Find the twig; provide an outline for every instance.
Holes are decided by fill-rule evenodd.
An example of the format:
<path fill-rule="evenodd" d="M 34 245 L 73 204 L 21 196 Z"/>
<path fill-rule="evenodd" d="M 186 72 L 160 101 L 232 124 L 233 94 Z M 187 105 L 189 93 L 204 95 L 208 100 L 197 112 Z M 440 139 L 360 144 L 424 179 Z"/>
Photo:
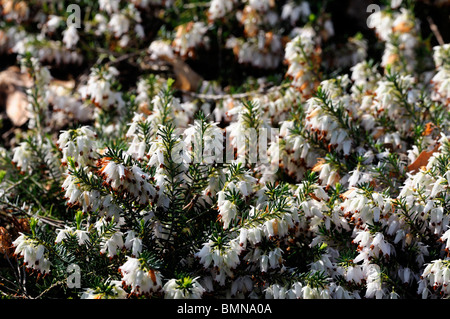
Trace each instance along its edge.
<path fill-rule="evenodd" d="M 21 183 L 31 177 L 27 175 L 27 176 L 24 177 L 24 178 L 13 184 L 6 189 L 4 193 L 7 194 L 9 194 L 10 191 L 17 186 L 21 184 Z"/>
<path fill-rule="evenodd" d="M 104 64 L 106 65 L 110 65 L 115 64 L 128 59 L 138 56 L 143 53 L 140 51 L 136 51 L 138 52 L 133 52 L 122 55 L 121 55 L 118 57 L 114 56 L 111 52 L 110 54 L 110 60 Z M 111 58 L 112 56 L 113 58 L 112 60 Z"/>
<path fill-rule="evenodd" d="M 14 275 L 16 279 L 16 282 L 19 282 L 19 275 L 21 274 L 17 274 L 13 265 L 8 255 L 9 254 L 5 254 L 5 256 L 7 260 L 13 271 Z"/>
<path fill-rule="evenodd" d="M 64 222 L 59 220 L 48 217 L 36 215 L 34 215 L 27 211 L 12 203 L 6 201 L 0 200 L 0 204 L 2 204 L 12 208 L 27 216 L 37 218 L 41 220 L 45 223 L 51 226 L 59 228 L 62 228 L 65 224 Z M 11 217 L 8 213 L 4 211 L 0 211 L 0 215 L 1 214 L 9 218 L 11 218 Z"/>
<path fill-rule="evenodd" d="M 434 22 L 432 18 L 429 16 L 428 15 L 427 19 L 429 23 L 431 31 L 432 31 L 438 42 L 441 46 L 445 44 L 445 43 L 441 34 L 437 26 Z"/>
<path fill-rule="evenodd" d="M 203 3 L 199 2 L 197 3 L 193 3 L 183 4 L 183 9 L 193 9 L 201 7 L 208 7 L 212 4 L 209 2 L 205 2 Z"/>
<path fill-rule="evenodd" d="M 40 299 L 45 294 L 53 288 L 66 282 L 66 280 L 60 280 L 53 284 L 49 287 L 46 289 L 36 297 L 34 298 L 36 299 Z"/>
<path fill-rule="evenodd" d="M 16 285 L 8 279 L 2 276 L 0 276 L 0 279 L 4 282 L 6 282 L 12 285 Z M 12 288 L 7 286 L 2 283 L 1 286 L 6 289 L 12 292 L 16 293 L 18 291 L 13 289 Z"/>
<path fill-rule="evenodd" d="M 19 283 L 21 284 L 20 289 L 21 287 L 26 297 L 27 296 L 28 298 L 28 295 L 26 287 L 26 273 L 25 268 L 24 270 L 22 266 L 21 268 L 18 262 L 17 264 L 17 268 L 20 279 Z M 22 275 L 20 270 L 21 270 L 22 267 L 23 277 Z"/>
<path fill-rule="evenodd" d="M 244 99 L 255 95 L 262 94 L 266 94 L 272 92 L 277 91 L 283 88 L 290 86 L 290 83 L 284 83 L 284 84 L 267 89 L 267 87 L 263 87 L 257 90 L 242 93 L 230 94 L 203 94 L 189 91 L 181 90 L 184 94 L 190 95 L 195 98 L 207 100 L 212 100 L 216 101 L 230 98 L 235 99 Z"/>

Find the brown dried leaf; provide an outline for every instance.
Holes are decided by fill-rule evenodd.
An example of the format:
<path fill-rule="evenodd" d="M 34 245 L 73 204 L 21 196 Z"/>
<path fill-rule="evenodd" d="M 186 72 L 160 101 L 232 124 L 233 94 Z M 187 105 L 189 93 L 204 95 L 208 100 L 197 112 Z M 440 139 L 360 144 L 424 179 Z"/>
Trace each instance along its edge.
<path fill-rule="evenodd" d="M 425 129 L 423 133 L 422 134 L 423 136 L 427 136 L 430 135 L 436 126 L 431 122 L 429 122 L 425 125 Z"/>
<path fill-rule="evenodd" d="M 204 79 L 198 74 L 186 63 L 178 56 L 170 57 L 165 55 L 161 55 L 160 58 L 161 60 L 169 63 L 172 67 L 175 74 L 176 81 L 175 82 L 175 87 L 182 90 L 187 91 L 197 91 L 201 84 Z"/>
<path fill-rule="evenodd" d="M 320 172 L 322 167 L 325 163 L 325 159 L 321 158 L 319 158 L 317 163 L 313 166 L 312 171 L 315 172 Z"/>
<path fill-rule="evenodd" d="M 6 101 L 6 113 L 8 117 L 15 126 L 21 126 L 27 122 L 29 115 L 27 109 L 28 102 L 25 93 L 16 90 L 7 96 Z"/>
<path fill-rule="evenodd" d="M 15 126 L 22 126 L 28 119 L 28 114 L 27 109 L 28 101 L 25 93 L 25 89 L 32 86 L 32 82 L 28 75 L 21 73 L 19 67 L 13 66 L 0 73 L 0 96 L 2 97 L 0 100 L 0 105 L 3 105 L 4 109 L 8 117 Z"/>
<path fill-rule="evenodd" d="M 374 132 L 373 137 L 375 139 L 377 139 L 384 134 L 384 128 L 377 128 L 377 130 L 378 131 Z"/>
<path fill-rule="evenodd" d="M 20 231 L 20 232 L 29 233 L 30 231 L 29 219 L 27 218 L 21 218 L 17 219 Z"/>
<path fill-rule="evenodd" d="M 175 86 L 180 89 L 186 91 L 197 91 L 203 81 L 202 77 L 192 70 L 193 69 L 180 58 L 177 57 L 171 61 L 176 78 Z"/>
<path fill-rule="evenodd" d="M 11 254 L 12 240 L 10 235 L 7 230 L 3 227 L 0 227 L 0 253 L 10 256 L 11 256 Z"/>
<path fill-rule="evenodd" d="M 431 157 L 433 153 L 437 151 L 439 146 L 437 143 L 433 150 L 429 151 L 422 151 L 413 163 L 412 163 L 407 167 L 407 171 L 410 172 L 418 171 L 422 168 L 426 167 L 430 158 Z"/>

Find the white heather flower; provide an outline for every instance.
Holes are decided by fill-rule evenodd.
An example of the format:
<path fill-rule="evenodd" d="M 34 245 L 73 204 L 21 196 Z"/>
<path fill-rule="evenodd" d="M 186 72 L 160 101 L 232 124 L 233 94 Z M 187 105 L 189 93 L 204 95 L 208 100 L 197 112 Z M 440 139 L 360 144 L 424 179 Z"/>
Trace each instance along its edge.
<path fill-rule="evenodd" d="M 55 120 L 57 127 L 62 127 L 66 121 L 71 119 L 81 122 L 79 123 L 87 122 L 92 119 L 93 111 L 91 107 L 85 103 L 83 103 L 75 96 L 71 95 L 70 91 L 62 86 L 59 85 L 55 86 L 51 85 L 49 89 L 50 89 L 50 93 L 49 102 L 53 107 L 54 112 L 52 116 L 52 120 Z M 76 51 L 71 51 L 69 57 L 73 54 L 76 55 Z M 73 63 L 68 61 L 64 63 Z"/>
<path fill-rule="evenodd" d="M 443 67 L 448 69 L 448 64 L 444 63 L 448 58 L 450 54 L 450 44 L 445 44 L 441 46 L 437 46 L 433 47 L 433 58 L 435 62 L 436 67 L 440 68 Z"/>
<path fill-rule="evenodd" d="M 253 287 L 253 282 L 250 276 L 246 275 L 248 276 L 241 276 L 233 280 L 233 282 L 231 288 L 231 296 L 236 296 L 238 292 L 240 292 L 244 293 L 252 291 Z"/>
<path fill-rule="evenodd" d="M 337 299 L 355 299 L 355 297 L 351 295 L 349 291 L 342 287 L 342 286 L 339 285 L 334 288 L 334 298 Z"/>
<path fill-rule="evenodd" d="M 384 297 L 385 293 L 383 287 L 382 277 L 380 267 L 377 265 L 371 264 L 373 265 L 369 265 L 368 269 L 367 282 L 367 288 L 365 296 L 367 298 L 371 298 L 375 297 L 377 299 L 381 299 Z"/>
<path fill-rule="evenodd" d="M 140 259 L 129 257 L 127 255 L 127 260 L 119 269 L 122 274 L 122 281 L 123 285 L 131 288 L 131 292 L 137 295 L 150 295 L 150 294 L 158 291 L 162 287 L 162 283 L 161 274 L 157 271 L 146 266 L 144 264 Z"/>
<path fill-rule="evenodd" d="M 422 298 L 427 298 L 427 296 L 430 292 L 430 290 L 435 291 L 440 291 L 441 295 L 448 296 L 450 293 L 450 267 L 448 260 L 437 259 L 439 260 L 434 260 L 426 266 L 421 276 L 421 280 L 419 282 L 418 294 L 422 294 Z M 429 286 L 432 289 L 428 289 Z"/>
<path fill-rule="evenodd" d="M 379 192 L 374 192 L 372 195 L 372 197 L 374 201 L 379 207 L 383 207 L 384 205 L 384 200 L 382 194 L 378 193 Z"/>
<path fill-rule="evenodd" d="M 82 192 L 78 187 L 78 181 L 73 175 L 69 174 L 67 174 L 67 176 L 63 183 L 62 188 L 66 191 L 64 196 L 67 200 L 67 204 L 74 205 L 79 202 L 80 198 L 81 198 Z"/>
<path fill-rule="evenodd" d="M 292 24 L 290 25 L 295 25 L 297 21 L 301 18 L 304 20 L 310 16 L 311 12 L 311 10 L 308 2 L 307 1 L 303 1 L 298 5 L 293 2 L 294 1 L 290 1 L 283 5 L 281 16 L 282 20 L 290 20 L 288 21 Z"/>
<path fill-rule="evenodd" d="M 435 94 L 433 94 L 433 98 L 437 100 L 441 100 L 447 105 L 450 98 L 450 70 L 442 69 L 437 72 L 436 74 L 432 79 L 433 84 L 434 82 L 435 88 Z"/>
<path fill-rule="evenodd" d="M 134 115 L 132 121 L 129 125 L 129 129 L 127 131 L 126 136 L 129 137 L 133 137 L 137 139 L 138 142 L 140 138 L 141 137 L 137 134 L 138 130 L 139 124 L 145 121 L 145 118 L 143 114 L 138 113 L 134 113 Z M 136 99 L 137 101 L 140 100 L 143 102 L 148 100 L 149 98 L 147 94 L 147 90 L 151 89 L 148 85 L 147 81 L 141 79 L 138 84 L 138 89 L 137 89 L 139 93 L 137 98 Z M 133 142 L 134 144 L 134 139 Z"/>
<path fill-rule="evenodd" d="M 444 242 L 445 242 L 445 249 L 448 251 L 450 251 L 450 229 L 446 231 L 440 238 L 441 241 Z"/>
<path fill-rule="evenodd" d="M 130 254 L 134 257 L 138 257 L 139 255 L 142 251 L 142 241 L 133 230 L 129 230 L 126 237 L 125 242 L 125 246 L 129 251 L 131 248 L 132 253 Z"/>
<path fill-rule="evenodd" d="M 22 172 L 31 173 L 34 168 L 35 160 L 35 156 L 31 148 L 27 142 L 21 142 L 18 146 L 13 149 L 14 154 L 13 157 L 12 162 L 16 164 L 16 165 Z"/>
<path fill-rule="evenodd" d="M 145 36 L 145 32 L 143 26 L 140 24 L 136 24 L 136 25 L 134 29 L 136 33 L 136 35 L 140 38 L 144 38 Z"/>
<path fill-rule="evenodd" d="M 124 103 L 121 92 L 117 92 L 112 89 L 112 84 L 116 79 L 119 74 L 118 70 L 114 67 L 110 66 L 104 69 L 100 69 L 92 68 L 86 86 L 80 87 L 80 94 L 83 99 L 91 99 L 94 104 L 102 109 L 107 110 L 111 109 L 113 107 L 120 112 L 124 108 Z"/>
<path fill-rule="evenodd" d="M 223 228 L 226 229 L 228 228 L 232 220 L 236 217 L 237 213 L 237 209 L 236 205 L 232 202 L 228 200 L 225 199 L 225 192 L 221 190 L 218 194 L 218 208 L 220 217 L 223 223 Z"/>
<path fill-rule="evenodd" d="M 389 296 L 390 299 L 399 299 L 399 295 L 394 291 L 392 291 Z"/>
<path fill-rule="evenodd" d="M 360 176 L 360 174 L 359 167 L 352 172 L 349 173 L 353 173 L 352 174 L 348 181 L 348 186 L 351 187 L 356 186 L 357 182 L 358 183 Z"/>
<path fill-rule="evenodd" d="M 123 289 L 121 285 L 121 281 L 110 281 L 108 284 L 108 289 L 105 291 L 98 287 L 96 288 L 89 288 L 84 291 L 79 298 L 84 299 L 125 299 L 127 298 L 127 294 Z"/>
<path fill-rule="evenodd" d="M 164 299 L 201 299 L 202 295 L 205 290 L 200 284 L 197 280 L 200 277 L 193 278 L 185 277 L 181 279 L 171 279 L 164 285 L 163 289 L 165 293 Z"/>
<path fill-rule="evenodd" d="M 103 254 L 107 253 L 107 257 L 111 258 L 117 254 L 117 250 L 119 249 L 119 250 L 123 247 L 124 247 L 123 237 L 123 233 L 121 232 L 116 232 L 111 235 L 108 235 L 108 238 L 104 239 L 101 244 L 101 248 L 100 252 Z"/>
<path fill-rule="evenodd" d="M 147 145 L 144 140 L 140 140 L 138 136 L 135 135 L 133 138 L 132 142 L 131 142 L 127 151 L 127 154 L 131 155 L 133 158 L 139 161 L 142 161 L 146 153 L 146 147 Z"/>
<path fill-rule="evenodd" d="M 100 10 L 106 11 L 106 12 L 110 14 L 119 11 L 119 8 L 120 0 L 99 0 L 99 4 Z"/>
<path fill-rule="evenodd" d="M 55 32 L 56 29 L 61 25 L 63 21 L 62 17 L 53 15 L 50 15 L 48 20 L 45 25 L 47 29 L 48 32 Z"/>
<path fill-rule="evenodd" d="M 185 137 L 184 142 L 189 151 L 193 153 L 193 159 L 194 163 L 202 163 L 200 162 L 211 164 L 215 162 L 221 162 L 223 153 L 223 130 L 217 126 L 217 123 L 209 123 L 206 128 L 202 128 L 200 121 L 195 120 L 194 125 L 189 126 L 184 132 Z M 194 147 L 191 147 L 192 143 Z"/>
<path fill-rule="evenodd" d="M 321 288 L 316 288 L 311 287 L 308 283 L 308 285 L 302 287 L 302 292 L 301 299 L 318 299 L 322 296 L 320 296 L 321 292 Z"/>
<path fill-rule="evenodd" d="M 181 25 L 177 27 L 177 31 L 176 36 L 172 43 L 172 46 L 175 52 L 177 52 L 180 56 L 184 57 L 189 56 L 193 56 L 193 51 L 201 45 L 206 43 L 204 36 L 208 29 L 204 22 L 190 22 L 185 25 Z"/>
<path fill-rule="evenodd" d="M 246 41 L 241 38 L 232 37 L 228 38 L 225 47 L 232 49 L 240 64 L 250 64 L 257 68 L 272 69 L 276 68 L 282 60 L 281 37 L 275 34 L 259 31 L 258 37 L 253 37 Z"/>
<path fill-rule="evenodd" d="M 268 299 L 293 299 L 296 297 L 292 298 L 288 298 L 291 296 L 290 291 L 292 289 L 287 290 L 286 287 L 284 287 L 278 284 L 274 284 L 269 286 L 269 287 L 265 289 L 265 298 Z M 295 293 L 291 294 L 295 296 Z"/>
<path fill-rule="evenodd" d="M 113 32 L 115 37 L 120 38 L 120 37 L 128 32 L 130 26 L 130 22 L 129 20 L 124 14 L 120 13 L 114 13 L 111 17 L 111 18 L 108 24 L 109 29 Z"/>
<path fill-rule="evenodd" d="M 323 200 L 328 201 L 329 197 L 328 195 L 323 188 L 323 187 L 316 185 L 316 187 L 314 189 L 314 195 L 321 200 Z"/>
<path fill-rule="evenodd" d="M 212 266 L 219 272 L 215 274 L 214 280 L 218 282 L 223 285 L 225 280 L 225 275 L 231 277 L 233 276 L 232 271 L 234 269 L 240 264 L 239 255 L 242 249 L 242 248 L 237 240 L 233 240 L 226 244 L 218 245 L 214 240 L 210 240 L 206 243 L 204 243 L 202 249 L 194 255 L 201 260 L 200 261 L 204 268 L 208 268 Z"/>
<path fill-rule="evenodd" d="M 308 96 L 312 93 L 316 83 L 315 73 L 314 75 L 315 70 L 309 67 L 310 63 L 314 63 L 317 59 L 316 55 L 314 39 L 314 31 L 307 29 L 303 29 L 299 35 L 286 44 L 285 59 L 288 61 L 289 65 L 286 75 L 292 78 L 292 85 Z M 318 66 L 312 65 L 315 69 Z"/>
<path fill-rule="evenodd" d="M 107 19 L 103 14 L 97 13 L 94 18 L 93 20 L 96 25 L 95 35 L 99 36 L 103 34 L 108 30 L 108 25 L 107 27 L 108 21 Z"/>
<path fill-rule="evenodd" d="M 169 44 L 161 40 L 154 40 L 150 45 L 148 50 L 151 55 L 151 58 L 157 60 L 162 57 L 167 58 L 165 59 L 173 60 L 175 57 L 173 50 Z"/>
<path fill-rule="evenodd" d="M 400 7 L 400 6 L 402 2 L 402 0 L 391 0 L 391 8 L 395 9 L 399 7 Z"/>
<path fill-rule="evenodd" d="M 150 84 L 147 78 L 143 77 L 140 77 L 137 83 L 137 92 L 136 101 L 138 105 L 144 108 L 148 108 L 153 94 L 160 91 L 163 87 L 165 80 L 160 77 L 161 76 L 156 75 L 155 78 L 156 81 L 154 83 Z M 135 115 L 133 118 L 132 125 L 137 122 L 146 120 L 142 113 L 135 113 Z M 127 132 L 127 136 L 130 136 L 130 132 Z"/>
<path fill-rule="evenodd" d="M 326 20 L 324 24 L 324 28 L 327 33 L 328 38 L 329 37 L 331 37 L 335 34 L 334 30 L 334 27 L 332 22 L 329 18 L 328 20 Z"/>
<path fill-rule="evenodd" d="M 283 261 L 282 259 L 282 255 L 283 251 L 279 248 L 278 247 L 273 250 L 270 251 L 268 255 L 268 259 L 270 268 L 274 269 L 279 267 L 281 266 Z"/>
<path fill-rule="evenodd" d="M 430 197 L 433 198 L 439 193 L 445 190 L 446 183 L 447 185 L 447 181 L 446 179 L 442 177 L 438 177 L 438 178 L 433 186 L 432 191 L 431 189 Z"/>
<path fill-rule="evenodd" d="M 233 9 L 233 7 L 235 0 L 212 0 L 210 4 L 210 6 L 208 10 L 208 19 L 211 21 L 222 18 L 223 17 L 229 12 Z"/>
<path fill-rule="evenodd" d="M 371 28 L 375 28 L 376 35 L 383 41 L 388 41 L 392 31 L 393 20 L 391 16 L 387 14 L 383 11 L 378 11 L 371 14 L 368 19 L 368 27 Z"/>
<path fill-rule="evenodd" d="M 77 229 L 75 231 L 73 227 L 64 226 L 66 227 L 63 229 L 57 229 L 56 231 L 58 235 L 55 241 L 55 243 L 59 243 L 70 236 L 76 236 L 79 245 L 83 245 L 89 242 L 89 233 L 90 232 Z"/>
<path fill-rule="evenodd" d="M 62 131 L 57 142 L 57 146 L 59 147 L 63 154 L 61 161 L 66 166 L 69 157 L 73 158 L 77 166 L 84 167 L 93 163 L 94 153 L 97 149 L 96 134 L 90 127 L 84 126 L 78 129 L 67 131 Z"/>
<path fill-rule="evenodd" d="M 121 186 L 122 186 L 125 180 L 127 170 L 123 164 L 114 162 L 107 159 L 103 159 L 101 170 L 100 168 L 99 172 L 103 177 L 106 182 L 110 184 L 113 189 L 116 190 Z"/>
<path fill-rule="evenodd" d="M 389 243 L 384 240 L 384 237 L 382 233 L 377 233 L 372 242 L 372 245 L 379 248 L 383 254 L 389 256 L 391 252 L 391 247 Z"/>
<path fill-rule="evenodd" d="M 18 233 L 21 235 L 12 243 L 15 248 L 14 254 L 22 256 L 27 267 L 38 271 L 43 274 L 46 274 L 50 272 L 50 261 L 46 258 L 44 254 L 46 250 L 45 247 L 36 240 L 29 237 L 22 233 Z"/>
<path fill-rule="evenodd" d="M 71 49 L 75 47 L 79 40 L 77 29 L 74 25 L 70 25 L 64 32 L 63 30 L 63 41 L 66 46 L 66 48 Z"/>
<path fill-rule="evenodd" d="M 354 282 L 358 284 L 362 283 L 362 280 L 366 278 L 365 277 L 362 266 L 357 265 L 353 266 L 347 267 L 346 276 L 347 281 L 352 282 Z"/>
<path fill-rule="evenodd" d="M 403 279 L 401 280 L 405 283 L 409 284 L 412 279 L 411 274 L 411 269 L 407 267 L 405 268 L 399 269 L 399 277 Z"/>
<path fill-rule="evenodd" d="M 74 233 L 78 240 L 78 244 L 81 245 L 85 244 L 85 243 L 89 242 L 89 232 L 87 231 L 77 229 L 77 230 L 74 231 Z"/>
<path fill-rule="evenodd" d="M 156 194 L 155 188 L 149 183 L 150 177 L 147 173 L 144 173 L 140 167 L 134 165 L 130 168 L 126 168 L 125 170 L 127 178 L 124 184 L 123 183 L 124 187 L 127 191 L 138 199 L 140 204 L 147 204 L 150 200 L 154 198 Z"/>

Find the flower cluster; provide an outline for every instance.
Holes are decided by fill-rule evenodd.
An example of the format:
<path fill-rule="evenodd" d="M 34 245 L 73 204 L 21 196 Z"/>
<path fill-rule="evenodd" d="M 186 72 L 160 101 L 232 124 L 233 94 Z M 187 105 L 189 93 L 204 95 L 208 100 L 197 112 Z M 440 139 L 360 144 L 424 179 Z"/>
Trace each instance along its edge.
<path fill-rule="evenodd" d="M 318 84 L 318 67 L 320 64 L 320 53 L 316 47 L 314 39 L 315 33 L 313 29 L 307 28 L 301 30 L 299 34 L 286 45 L 285 58 L 289 62 L 289 67 L 286 74 L 292 78 L 292 86 L 296 87 L 302 94 L 302 96 L 307 97 L 311 95 Z"/>
<path fill-rule="evenodd" d="M 49 274 L 50 270 L 51 263 L 47 257 L 46 259 L 46 249 L 44 245 L 33 239 L 24 234 L 22 234 L 12 243 L 15 248 L 14 254 L 22 256 L 25 264 L 27 268 L 39 271 L 42 274 Z"/>
<path fill-rule="evenodd" d="M 134 258 L 128 258 L 128 260 L 119 268 L 122 274 L 122 282 L 125 287 L 129 286 L 131 288 L 131 292 L 137 295 L 144 294 L 150 294 L 157 291 L 162 288 L 161 276 L 158 271 L 156 271 L 153 269 L 148 269 L 143 263 L 140 259 Z"/>
<path fill-rule="evenodd" d="M 450 47 L 447 43 L 446 45 L 435 47 L 434 50 L 433 57 L 437 70 L 436 74 L 433 76 L 432 81 L 435 87 L 435 93 L 432 97 L 447 106 L 449 105 L 450 92 L 448 79 L 449 77 L 448 72 L 449 74 L 448 62 L 447 62 L 450 56 Z"/>
<path fill-rule="evenodd" d="M 435 43 L 424 36 L 411 2 L 393 1 L 369 19 L 373 40 L 359 33 L 342 40 L 336 32 L 332 12 L 313 1 L 228 0 L 224 1 L 163 1 L 79 0 L 80 6 L 91 6 L 79 29 L 65 20 L 66 10 L 36 2 L 2 5 L 0 28 L 0 54 L 7 54 L 31 83 L 24 88 L 29 105 L 26 125 L 4 133 L 13 137 L 0 149 L 0 219 L 10 225 L 1 229 L 0 251 L 13 267 L 2 269 L 1 292 L 30 297 L 101 299 L 159 298 L 233 298 L 314 299 L 448 298 L 450 291 L 450 120 L 449 115 L 450 45 Z M 80 288 L 53 289 L 67 282 L 68 266 L 78 266 Z M 13 280 L 19 266 L 25 268 L 37 281 Z M 66 82 L 56 79 L 68 70 L 73 73 Z M 30 220 L 28 228 L 19 222 L 19 217 Z M 11 247 L 4 247 L 4 238 L 11 238 Z M 23 24 L 11 25 L 12 18 Z"/>

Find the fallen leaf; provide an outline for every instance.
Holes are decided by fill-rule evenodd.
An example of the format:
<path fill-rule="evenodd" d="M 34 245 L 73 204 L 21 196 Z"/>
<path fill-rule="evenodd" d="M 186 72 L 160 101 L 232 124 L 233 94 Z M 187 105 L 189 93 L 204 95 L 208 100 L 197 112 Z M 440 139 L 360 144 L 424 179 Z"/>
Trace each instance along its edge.
<path fill-rule="evenodd" d="M 413 163 L 412 163 L 407 167 L 407 171 L 410 172 L 418 171 L 422 168 L 426 167 L 430 158 L 432 154 L 438 150 L 439 144 L 436 144 L 433 150 L 429 151 L 422 151 Z"/>
<path fill-rule="evenodd" d="M 0 253 L 10 256 L 12 255 L 10 249 L 12 245 L 12 242 L 11 237 L 7 230 L 3 227 L 0 227 Z"/>
<path fill-rule="evenodd" d="M 376 130 L 376 132 L 374 132 L 373 137 L 375 139 L 377 139 L 383 135 L 385 131 L 384 132 L 384 128 L 380 128 L 379 126 Z"/>
<path fill-rule="evenodd" d="M 410 22 L 409 21 L 407 22 L 402 21 L 393 27 L 393 30 L 394 32 L 407 33 L 413 28 L 413 24 Z"/>
<path fill-rule="evenodd" d="M 198 74 L 185 62 L 181 58 L 177 56 L 172 57 L 165 55 L 161 55 L 160 58 L 164 61 L 169 63 L 172 67 L 175 74 L 176 81 L 175 82 L 175 87 L 181 90 L 188 91 L 197 91 L 201 84 L 204 79 Z"/>
<path fill-rule="evenodd" d="M 427 136 L 430 135 L 436 126 L 431 122 L 429 122 L 425 125 L 425 129 L 423 133 L 422 134 L 423 136 Z"/>
<path fill-rule="evenodd" d="M 15 126 L 22 126 L 28 120 L 29 116 L 27 109 L 28 103 L 27 97 L 25 91 L 25 89 L 32 86 L 32 80 L 25 74 L 20 72 L 20 68 L 13 66 L 0 73 L 0 91 L 1 95 L 0 104 L 2 111 L 6 113 L 8 117 Z"/>
<path fill-rule="evenodd" d="M 171 61 L 176 78 L 175 86 L 180 89 L 186 91 L 197 91 L 203 81 L 202 77 L 192 70 L 193 69 L 180 58 L 177 57 Z"/>
<path fill-rule="evenodd" d="M 15 126 L 21 126 L 26 123 L 29 117 L 29 112 L 28 114 L 27 107 L 28 103 L 26 95 L 22 92 L 16 90 L 7 96 L 6 101 L 6 113 L 8 117 Z"/>
<path fill-rule="evenodd" d="M 325 163 L 325 159 L 321 158 L 319 158 L 317 163 L 313 166 L 312 171 L 315 172 L 320 172 L 322 167 Z"/>

